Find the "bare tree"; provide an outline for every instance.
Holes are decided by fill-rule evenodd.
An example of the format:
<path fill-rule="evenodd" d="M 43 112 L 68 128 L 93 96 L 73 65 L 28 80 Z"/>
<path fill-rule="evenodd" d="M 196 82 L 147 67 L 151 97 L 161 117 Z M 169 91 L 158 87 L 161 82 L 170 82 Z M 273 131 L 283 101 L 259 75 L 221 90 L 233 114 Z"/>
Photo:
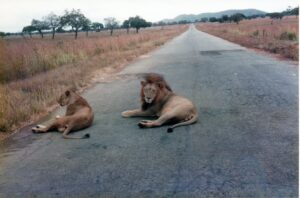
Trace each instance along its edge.
<path fill-rule="evenodd" d="M 52 39 L 54 39 L 55 34 L 56 30 L 60 27 L 61 23 L 60 25 L 60 17 L 53 13 L 51 13 L 45 17 L 44 20 L 47 24 L 48 26 L 52 31 Z"/>
<path fill-rule="evenodd" d="M 109 29 L 110 29 L 110 35 L 114 34 L 113 33 L 113 30 L 118 27 L 118 23 L 114 17 L 109 17 L 104 19 L 106 28 Z"/>

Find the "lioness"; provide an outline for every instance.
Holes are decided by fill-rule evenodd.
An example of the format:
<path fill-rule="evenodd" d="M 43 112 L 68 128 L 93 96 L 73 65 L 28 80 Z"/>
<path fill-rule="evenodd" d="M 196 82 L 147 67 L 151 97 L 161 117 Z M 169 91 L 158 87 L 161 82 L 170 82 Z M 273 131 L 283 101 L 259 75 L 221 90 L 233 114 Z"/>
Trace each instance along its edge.
<path fill-rule="evenodd" d="M 35 133 L 42 133 L 47 132 L 53 130 L 58 130 L 59 132 L 63 132 L 63 137 L 67 139 L 81 139 L 88 138 L 91 136 L 88 134 L 83 135 L 85 136 L 79 137 L 72 137 L 68 135 L 70 131 L 75 131 L 89 127 L 92 124 L 94 115 L 92 109 L 85 99 L 80 96 L 73 91 L 67 90 L 59 97 L 58 102 L 61 106 L 67 106 L 66 112 L 65 116 L 59 117 L 58 115 L 53 122 L 47 126 L 39 125 L 31 129 Z"/>
<path fill-rule="evenodd" d="M 166 123 L 176 122 L 176 124 L 168 128 L 168 133 L 173 132 L 174 127 L 177 127 L 191 124 L 196 122 L 198 118 L 197 110 L 194 104 L 189 100 L 181 96 L 176 95 L 161 75 L 152 73 L 145 76 L 145 81 L 141 81 L 141 94 L 140 92 L 142 106 L 139 109 L 129 110 L 122 112 L 122 117 L 147 116 L 158 116 L 158 119 L 154 120 L 143 120 L 138 123 L 139 128 L 150 127 L 155 127 L 160 126 Z"/>

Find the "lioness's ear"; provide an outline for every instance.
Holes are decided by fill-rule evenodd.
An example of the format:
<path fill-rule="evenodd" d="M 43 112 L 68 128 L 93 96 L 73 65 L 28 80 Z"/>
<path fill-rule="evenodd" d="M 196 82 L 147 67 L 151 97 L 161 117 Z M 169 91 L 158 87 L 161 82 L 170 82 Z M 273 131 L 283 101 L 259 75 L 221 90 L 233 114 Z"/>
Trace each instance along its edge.
<path fill-rule="evenodd" d="M 141 81 L 141 85 L 144 86 L 146 85 L 146 82 L 145 81 Z"/>
<path fill-rule="evenodd" d="M 66 92 L 65 90 L 65 95 L 68 96 L 70 95 L 70 91 L 68 89 Z"/>

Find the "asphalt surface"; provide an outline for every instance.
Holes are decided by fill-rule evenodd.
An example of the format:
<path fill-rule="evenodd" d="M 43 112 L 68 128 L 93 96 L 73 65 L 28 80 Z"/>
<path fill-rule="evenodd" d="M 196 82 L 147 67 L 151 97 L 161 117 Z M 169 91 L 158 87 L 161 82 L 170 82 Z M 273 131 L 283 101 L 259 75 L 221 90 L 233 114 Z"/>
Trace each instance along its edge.
<path fill-rule="evenodd" d="M 75 135 L 90 133 L 91 138 L 86 140 L 64 140 L 60 133 L 32 134 L 29 126 L 2 143 L 0 147 L 0 197 L 210 197 L 298 197 L 298 71 L 297 66 L 255 53 L 240 46 L 201 32 L 191 26 L 189 30 L 155 51 L 140 58 L 120 73 L 119 79 L 109 83 L 98 84 L 83 94 L 96 112 L 93 126 Z M 176 128 L 173 133 L 166 133 L 167 126 L 150 129 L 139 129 L 137 123 L 141 118 L 121 118 L 121 111 L 139 107 L 140 73 L 157 72 L 164 75 L 174 91 L 189 98 L 197 105 L 200 116 L 199 122 L 190 126 Z"/>

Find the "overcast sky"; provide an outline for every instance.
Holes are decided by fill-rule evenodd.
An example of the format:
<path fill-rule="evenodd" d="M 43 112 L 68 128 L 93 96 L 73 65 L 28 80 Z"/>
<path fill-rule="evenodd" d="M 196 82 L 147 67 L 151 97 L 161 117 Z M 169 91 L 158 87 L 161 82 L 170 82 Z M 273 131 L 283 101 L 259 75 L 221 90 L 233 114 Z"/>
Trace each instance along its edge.
<path fill-rule="evenodd" d="M 114 17 L 121 22 L 131 16 L 139 15 L 149 21 L 154 22 L 167 18 L 173 18 L 178 15 L 183 14 L 199 14 L 205 12 L 212 12 L 221 11 L 229 9 L 239 9 L 254 8 L 268 12 L 283 11 L 289 6 L 295 7 L 298 6 L 298 0 L 214 0 L 216 1 L 208 0 L 0 0 L 0 31 L 11 32 L 21 31 L 23 27 L 30 24 L 32 19 L 40 19 L 51 12 L 59 15 L 63 14 L 65 9 L 80 9 L 83 13 L 83 14 L 94 22 L 102 22 L 104 17 Z"/>

